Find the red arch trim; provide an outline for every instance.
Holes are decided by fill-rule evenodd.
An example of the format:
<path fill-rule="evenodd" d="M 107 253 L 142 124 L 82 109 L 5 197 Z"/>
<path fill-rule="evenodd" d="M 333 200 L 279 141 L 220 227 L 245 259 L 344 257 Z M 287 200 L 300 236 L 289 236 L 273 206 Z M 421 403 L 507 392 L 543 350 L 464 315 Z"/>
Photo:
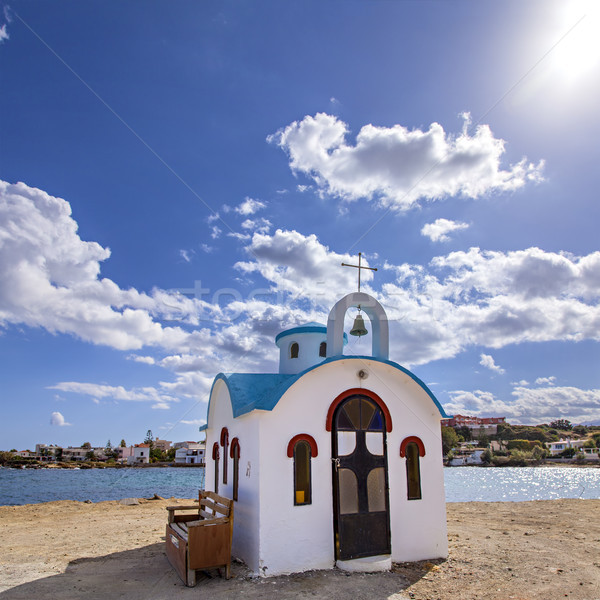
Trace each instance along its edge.
<path fill-rule="evenodd" d="M 220 445 L 224 447 L 228 445 L 229 441 L 229 433 L 227 427 L 223 427 L 221 431 L 220 438 Z"/>
<path fill-rule="evenodd" d="M 392 431 L 392 419 L 388 408 L 382 399 L 375 393 L 367 389 L 361 388 L 352 388 L 341 393 L 332 403 L 329 408 L 326 421 L 326 431 L 332 431 L 333 419 L 335 411 L 340 404 L 350 396 L 359 395 L 365 396 L 374 401 L 384 414 L 386 426 L 386 430 L 388 433 Z"/>
<path fill-rule="evenodd" d="M 424 445 L 422 441 L 419 437 L 415 436 L 409 436 L 404 439 L 401 444 L 400 449 L 400 457 L 405 457 L 406 453 L 406 448 L 409 443 L 414 443 L 418 446 L 420 458 L 425 456 L 425 449 Z"/>
<path fill-rule="evenodd" d="M 318 453 L 318 449 L 317 444 L 314 438 L 308 434 L 298 434 L 292 438 L 288 444 L 287 451 L 287 455 L 289 458 L 293 458 L 294 447 L 297 443 L 301 441 L 306 441 L 309 445 L 311 449 L 311 457 L 313 458 L 317 457 Z"/>
<path fill-rule="evenodd" d="M 219 459 L 219 444 L 216 442 L 213 444 L 212 455 L 213 460 L 215 460 Z"/>
<path fill-rule="evenodd" d="M 230 450 L 230 458 L 234 458 L 234 451 L 236 447 L 238 450 L 238 457 L 241 457 L 241 452 L 240 447 L 239 440 L 236 436 L 232 441 L 231 443 Z"/>

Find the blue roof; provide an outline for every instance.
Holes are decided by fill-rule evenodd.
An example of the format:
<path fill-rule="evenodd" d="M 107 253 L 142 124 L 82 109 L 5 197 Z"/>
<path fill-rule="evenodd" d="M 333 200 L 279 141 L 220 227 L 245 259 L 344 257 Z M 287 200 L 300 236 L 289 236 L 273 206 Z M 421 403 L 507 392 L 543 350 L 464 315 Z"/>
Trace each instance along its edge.
<path fill-rule="evenodd" d="M 305 324 L 285 330 L 281 332 L 277 335 L 275 339 L 275 343 L 278 344 L 279 340 L 283 338 L 291 335 L 295 335 L 305 333 L 318 333 L 327 334 L 327 326 L 316 322 L 310 322 Z M 343 334 L 344 340 L 344 344 L 347 344 L 348 339 L 346 333 Z"/>
<path fill-rule="evenodd" d="M 213 383 L 210 396 L 212 400 L 212 389 L 220 379 L 225 382 L 229 390 L 234 418 L 241 416 L 254 410 L 273 410 L 286 391 L 298 380 L 307 373 L 326 364 L 340 360 L 369 360 L 383 363 L 393 366 L 411 377 L 428 395 L 434 402 L 443 418 L 451 418 L 445 412 L 438 400 L 424 382 L 407 369 L 392 361 L 379 359 L 369 356 L 350 356 L 344 355 L 330 358 L 318 364 L 313 366 L 298 374 L 249 374 L 237 373 L 227 374 L 221 373 L 217 375 Z M 210 399 L 207 414 L 210 408 Z"/>
<path fill-rule="evenodd" d="M 305 324 L 285 330 L 281 332 L 276 336 L 275 341 L 276 345 L 281 338 L 291 335 L 294 335 L 302 333 L 327 333 L 327 326 L 316 322 L 310 322 Z"/>

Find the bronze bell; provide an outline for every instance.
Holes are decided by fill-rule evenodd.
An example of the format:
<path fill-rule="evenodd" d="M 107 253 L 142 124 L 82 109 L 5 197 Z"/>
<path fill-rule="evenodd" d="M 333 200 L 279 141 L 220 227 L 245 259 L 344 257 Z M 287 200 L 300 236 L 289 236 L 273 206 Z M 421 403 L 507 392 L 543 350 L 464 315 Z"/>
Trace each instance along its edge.
<path fill-rule="evenodd" d="M 366 329 L 362 315 L 359 313 L 355 318 L 354 324 L 352 330 L 350 331 L 350 335 L 357 336 L 359 337 L 367 334 L 368 330 Z"/>

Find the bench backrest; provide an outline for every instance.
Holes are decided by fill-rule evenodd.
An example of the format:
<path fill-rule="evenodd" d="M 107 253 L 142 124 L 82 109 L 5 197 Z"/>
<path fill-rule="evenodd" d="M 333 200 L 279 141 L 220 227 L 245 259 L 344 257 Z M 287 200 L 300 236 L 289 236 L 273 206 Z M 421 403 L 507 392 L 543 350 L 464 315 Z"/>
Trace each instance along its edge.
<path fill-rule="evenodd" d="M 210 491 L 199 491 L 199 514 L 202 519 L 228 518 L 232 517 L 233 505 L 233 500 L 227 498 Z"/>

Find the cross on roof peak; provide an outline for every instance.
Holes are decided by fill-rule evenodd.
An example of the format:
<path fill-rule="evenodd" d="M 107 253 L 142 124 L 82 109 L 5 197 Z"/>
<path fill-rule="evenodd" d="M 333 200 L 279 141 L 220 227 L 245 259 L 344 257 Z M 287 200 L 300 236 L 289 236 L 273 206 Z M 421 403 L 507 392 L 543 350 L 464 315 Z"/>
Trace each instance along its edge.
<path fill-rule="evenodd" d="M 361 260 L 362 254 L 360 251 L 358 254 L 358 265 L 354 265 L 345 263 L 341 263 L 342 266 L 353 267 L 358 269 L 358 292 L 360 292 L 361 278 L 361 269 L 366 269 L 374 271 L 377 271 L 377 268 L 375 268 L 364 266 L 361 265 Z"/>

